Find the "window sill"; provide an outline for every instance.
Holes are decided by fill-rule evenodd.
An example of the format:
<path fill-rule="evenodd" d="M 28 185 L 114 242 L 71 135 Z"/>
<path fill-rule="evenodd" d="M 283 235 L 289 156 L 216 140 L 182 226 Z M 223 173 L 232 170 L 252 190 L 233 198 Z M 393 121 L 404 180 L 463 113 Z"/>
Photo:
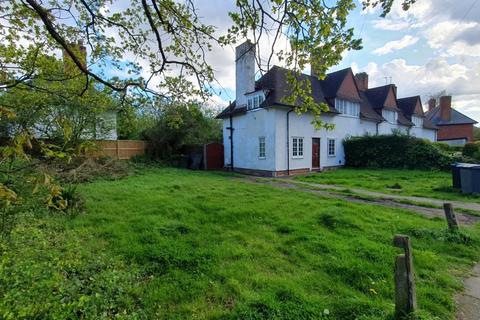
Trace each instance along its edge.
<path fill-rule="evenodd" d="M 265 160 L 267 158 L 265 157 L 258 157 L 259 160 Z"/>
<path fill-rule="evenodd" d="M 338 115 L 346 118 L 360 119 L 358 118 L 360 118 L 359 116 L 355 116 L 341 113 Z"/>
<path fill-rule="evenodd" d="M 305 157 L 301 156 L 292 156 L 292 159 L 302 159 Z"/>
<path fill-rule="evenodd" d="M 333 155 L 328 155 L 329 158 L 333 158 L 337 156 L 335 154 Z"/>

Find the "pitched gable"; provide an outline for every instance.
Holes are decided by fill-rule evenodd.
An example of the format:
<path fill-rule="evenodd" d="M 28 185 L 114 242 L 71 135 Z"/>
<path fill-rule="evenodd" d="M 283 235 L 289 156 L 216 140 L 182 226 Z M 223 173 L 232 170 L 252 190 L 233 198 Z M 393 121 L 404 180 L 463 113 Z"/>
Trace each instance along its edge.
<path fill-rule="evenodd" d="M 409 97 L 397 99 L 397 104 L 398 108 L 402 111 L 407 118 L 407 119 L 411 119 L 412 115 L 415 115 L 421 117 L 424 115 L 422 106 L 420 96 L 411 96 L 413 97 Z"/>
<path fill-rule="evenodd" d="M 415 106 L 414 113 L 415 115 L 423 117 L 424 115 L 424 113 L 420 98 L 419 96 L 418 98 Z"/>
<path fill-rule="evenodd" d="M 398 108 L 396 100 L 396 96 L 394 91 L 393 86 L 389 86 L 389 91 L 388 89 L 387 95 L 383 104 L 384 107 L 395 109 L 399 109 Z"/>
<path fill-rule="evenodd" d="M 338 71 L 327 74 L 324 80 L 321 80 L 321 85 L 326 97 L 328 98 L 332 98 L 336 96 L 338 91 L 342 84 L 346 76 L 351 70 L 350 68 L 346 68 Z"/>
<path fill-rule="evenodd" d="M 345 76 L 338 89 L 336 93 L 336 97 L 338 97 L 343 98 L 348 100 L 359 101 L 361 100 L 355 81 L 353 73 L 350 68 L 349 71 Z"/>

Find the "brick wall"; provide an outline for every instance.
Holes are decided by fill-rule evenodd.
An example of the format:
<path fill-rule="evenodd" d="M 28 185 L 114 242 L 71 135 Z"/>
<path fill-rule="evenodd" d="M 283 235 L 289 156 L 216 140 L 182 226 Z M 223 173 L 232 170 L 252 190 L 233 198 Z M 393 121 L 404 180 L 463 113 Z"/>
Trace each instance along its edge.
<path fill-rule="evenodd" d="M 440 131 L 439 129 L 437 136 L 438 141 L 439 140 L 452 139 L 467 138 L 469 142 L 473 140 L 473 125 L 471 124 L 464 124 L 462 125 L 457 125 L 439 126 Z"/>

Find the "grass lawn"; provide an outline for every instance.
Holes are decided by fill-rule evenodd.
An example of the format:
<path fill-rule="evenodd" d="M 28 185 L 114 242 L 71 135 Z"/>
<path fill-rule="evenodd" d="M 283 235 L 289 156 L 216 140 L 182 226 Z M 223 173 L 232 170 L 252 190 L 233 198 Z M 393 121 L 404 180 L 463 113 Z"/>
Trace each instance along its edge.
<path fill-rule="evenodd" d="M 458 190 L 452 188 L 452 179 L 451 172 L 410 170 L 386 169 L 357 169 L 343 168 L 341 169 L 312 174 L 305 176 L 298 176 L 296 179 L 307 182 L 323 184 L 345 186 L 345 187 L 365 189 L 384 193 L 410 196 L 427 197 L 448 200 L 470 201 L 480 203 L 480 196 L 470 195 L 464 195 Z"/>
<path fill-rule="evenodd" d="M 188 171 L 172 169 L 150 169 L 141 174 L 116 181 L 103 181 L 82 185 L 80 189 L 86 200 L 86 212 L 74 218 L 57 215 L 27 215 L 13 233 L 10 245 L 0 246 L 0 319 L 30 318 L 43 319 L 50 318 L 193 319 L 391 319 L 393 312 L 393 260 L 400 250 L 391 245 L 394 234 L 400 233 L 412 236 L 420 319 L 454 319 L 453 295 L 462 288 L 460 279 L 466 275 L 480 255 L 480 226 L 466 228 L 461 236 L 447 234 L 444 221 L 427 219 L 406 211 L 323 198 L 309 193 L 253 184 L 226 174 Z"/>

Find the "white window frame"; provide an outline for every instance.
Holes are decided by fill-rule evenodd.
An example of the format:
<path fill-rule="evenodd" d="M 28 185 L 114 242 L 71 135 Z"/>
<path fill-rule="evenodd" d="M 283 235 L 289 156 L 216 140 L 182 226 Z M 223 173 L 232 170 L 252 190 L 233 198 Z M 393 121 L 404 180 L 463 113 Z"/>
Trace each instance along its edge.
<path fill-rule="evenodd" d="M 264 160 L 262 159 L 266 159 L 266 139 L 263 135 L 261 138 L 260 136 L 258 142 L 259 140 L 258 158 Z M 263 144 L 263 149 L 262 147 Z"/>
<path fill-rule="evenodd" d="M 337 146 L 336 143 L 336 139 L 334 138 L 327 138 L 327 153 L 328 157 L 336 157 L 336 150 Z M 333 153 L 330 153 L 331 149 L 330 148 L 330 142 L 333 142 Z"/>
<path fill-rule="evenodd" d="M 342 115 L 357 118 L 361 117 L 360 116 L 360 104 L 358 103 L 343 99 L 340 99 L 336 98 L 335 101 L 335 107 Z"/>
<path fill-rule="evenodd" d="M 382 117 L 389 123 L 393 124 L 397 124 L 398 120 L 398 114 L 396 111 L 388 110 L 382 110 Z M 390 115 L 393 115 L 393 119 L 390 119 Z"/>
<path fill-rule="evenodd" d="M 260 104 L 265 100 L 264 97 L 263 93 L 258 93 L 260 94 L 252 94 L 251 96 L 247 96 L 247 110 L 254 110 L 260 108 Z"/>
<path fill-rule="evenodd" d="M 413 122 L 415 127 L 422 127 L 423 125 L 423 118 L 421 117 L 417 117 L 419 116 L 412 115 L 412 122 Z"/>
<path fill-rule="evenodd" d="M 304 158 L 304 137 L 292 137 L 292 158 L 296 159 L 300 159 Z"/>

